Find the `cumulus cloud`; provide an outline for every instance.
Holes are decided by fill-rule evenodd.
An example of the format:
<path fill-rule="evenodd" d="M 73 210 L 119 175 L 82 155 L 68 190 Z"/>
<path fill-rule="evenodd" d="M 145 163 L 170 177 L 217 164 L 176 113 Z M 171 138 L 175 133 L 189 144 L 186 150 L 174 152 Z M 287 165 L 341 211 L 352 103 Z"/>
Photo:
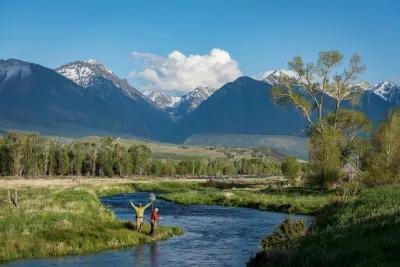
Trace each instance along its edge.
<path fill-rule="evenodd" d="M 164 91 L 190 91 L 198 86 L 206 86 L 214 88 L 218 88 L 224 84 L 238 78 L 241 74 L 238 63 L 232 58 L 228 52 L 214 47 L 209 54 L 203 55 L 185 55 L 178 51 L 171 52 L 166 58 L 158 55 L 136 51 L 130 54 L 136 60 L 143 60 L 142 70 L 138 71 L 135 70 L 131 72 L 131 77 L 141 79 L 147 88 L 153 88 Z"/>

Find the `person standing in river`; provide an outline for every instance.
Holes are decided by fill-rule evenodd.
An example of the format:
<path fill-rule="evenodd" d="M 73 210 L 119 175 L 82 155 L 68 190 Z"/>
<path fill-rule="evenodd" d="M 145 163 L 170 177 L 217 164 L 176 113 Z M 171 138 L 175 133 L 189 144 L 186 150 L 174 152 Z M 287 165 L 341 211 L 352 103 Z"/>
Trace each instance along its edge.
<path fill-rule="evenodd" d="M 141 203 L 140 202 L 138 206 L 136 206 L 131 202 L 130 201 L 131 206 L 135 209 L 136 215 L 136 230 L 139 232 L 143 232 L 144 218 L 144 213 L 147 208 L 151 205 L 151 202 L 144 206 L 143 207 Z"/>
<path fill-rule="evenodd" d="M 151 227 L 150 235 L 153 237 L 156 237 L 157 233 L 157 224 L 160 218 L 159 215 L 159 210 L 158 208 L 154 208 L 152 212 L 150 221 Z"/>

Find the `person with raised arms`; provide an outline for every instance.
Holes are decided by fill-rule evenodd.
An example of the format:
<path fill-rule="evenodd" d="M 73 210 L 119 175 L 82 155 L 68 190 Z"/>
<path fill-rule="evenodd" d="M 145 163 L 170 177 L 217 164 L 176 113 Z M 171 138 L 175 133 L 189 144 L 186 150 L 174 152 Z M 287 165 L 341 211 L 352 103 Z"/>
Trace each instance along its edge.
<path fill-rule="evenodd" d="M 139 232 L 143 232 L 144 218 L 144 213 L 147 208 L 151 205 L 151 202 L 144 206 L 143 207 L 142 203 L 139 203 L 138 206 L 134 205 L 132 201 L 130 201 L 131 206 L 135 209 L 136 215 L 136 230 Z"/>

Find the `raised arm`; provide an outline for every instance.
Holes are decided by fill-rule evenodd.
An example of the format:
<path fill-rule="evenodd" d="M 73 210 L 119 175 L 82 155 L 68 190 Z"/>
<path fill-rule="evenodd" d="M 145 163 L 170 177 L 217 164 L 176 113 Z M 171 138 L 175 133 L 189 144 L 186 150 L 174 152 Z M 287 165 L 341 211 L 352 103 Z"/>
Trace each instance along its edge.
<path fill-rule="evenodd" d="M 136 210 L 138 208 L 130 201 L 131 206 Z"/>
<path fill-rule="evenodd" d="M 145 208 L 143 209 L 147 209 L 151 204 L 151 202 L 149 203 L 143 207 Z"/>

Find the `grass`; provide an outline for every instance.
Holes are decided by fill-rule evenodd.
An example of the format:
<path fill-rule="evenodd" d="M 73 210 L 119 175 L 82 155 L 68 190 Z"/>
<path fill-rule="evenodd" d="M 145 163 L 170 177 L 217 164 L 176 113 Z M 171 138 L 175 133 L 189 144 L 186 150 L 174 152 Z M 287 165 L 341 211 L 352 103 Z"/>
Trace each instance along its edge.
<path fill-rule="evenodd" d="M 308 151 L 307 138 L 296 136 L 274 135 L 252 135 L 230 134 L 196 134 L 190 136 L 185 140 L 184 144 L 191 145 L 209 146 L 230 147 L 257 148 L 268 148 L 283 154 L 298 157 L 302 159 L 308 159 Z"/>
<path fill-rule="evenodd" d="M 195 159 L 210 158 L 214 159 L 219 158 L 226 158 L 225 154 L 221 151 L 213 150 L 206 147 L 191 146 L 185 145 L 179 145 L 164 143 L 155 142 L 136 139 L 130 138 L 121 138 L 115 142 L 117 142 L 121 145 L 128 147 L 134 145 L 144 145 L 148 146 L 151 150 L 155 158 L 163 159 L 180 160 Z M 73 141 L 78 142 L 89 142 L 100 143 L 101 138 L 97 136 L 87 136 Z"/>
<path fill-rule="evenodd" d="M 162 143 L 153 141 L 149 141 L 130 138 L 119 138 L 116 142 L 121 145 L 127 147 L 134 145 L 146 145 L 151 149 L 153 157 L 158 159 L 181 160 L 195 160 L 206 159 L 210 160 L 231 158 L 238 159 L 244 158 L 265 157 L 277 158 L 281 157 L 276 153 L 272 151 L 264 149 L 263 150 L 251 148 L 227 147 L 202 146 L 183 144 L 178 144 Z M 65 139 L 65 142 L 87 142 L 100 143 L 101 137 L 97 136 L 87 136 L 77 139 Z M 59 140 L 62 140 L 58 137 Z"/>
<path fill-rule="evenodd" d="M 10 209 L 7 204 L 0 206 L 0 262 L 6 262 L 18 259 L 37 258 L 80 254 L 107 249 L 112 249 L 152 242 L 156 240 L 145 234 L 140 234 L 133 230 L 132 223 L 124 222 L 117 219 L 112 212 L 106 209 L 99 201 L 98 196 L 133 191 L 132 185 L 125 184 L 121 185 L 106 185 L 100 186 L 90 185 L 37 188 L 18 188 L 18 208 Z M 166 239 L 174 235 L 182 233 L 181 229 L 174 227 L 160 227 L 158 239 Z M 0 196 L 5 196 L 6 190 L 0 188 Z"/>
<path fill-rule="evenodd" d="M 5 262 L 17 259 L 83 254 L 89 252 L 123 247 L 152 242 L 152 238 L 147 235 L 139 234 L 132 230 L 132 224 L 120 221 L 100 203 L 99 196 L 110 195 L 125 192 L 145 191 L 158 192 L 161 198 L 185 204 L 206 204 L 245 207 L 255 208 L 264 210 L 306 214 L 313 214 L 323 206 L 329 203 L 330 195 L 320 193 L 316 191 L 297 188 L 281 188 L 280 183 L 269 179 L 257 179 L 229 180 L 221 182 L 179 181 L 136 181 L 120 179 L 82 179 L 77 185 L 66 179 L 44 180 L 3 180 L 3 187 L 0 191 L 0 197 L 6 193 L 5 188 L 18 188 L 19 196 L 19 208 L 11 210 L 6 205 L 0 208 L 0 262 Z M 165 239 L 182 232 L 178 227 L 161 227 L 159 234 L 159 239 Z"/>
<path fill-rule="evenodd" d="M 288 250 L 278 249 L 259 254 L 250 262 L 248 266 L 400 266 L 400 260 L 398 256 L 400 235 L 400 185 L 395 185 L 363 190 L 357 198 L 342 202 L 335 202 L 323 209 L 321 214 L 317 218 L 316 225 L 308 235 L 298 239 L 295 246 Z"/>
<path fill-rule="evenodd" d="M 246 182 L 239 183 L 235 182 L 209 182 L 205 183 L 191 182 L 181 183 L 183 182 L 138 183 L 134 185 L 137 191 L 150 191 L 162 193 L 160 197 L 167 200 L 183 204 L 196 204 L 217 205 L 239 207 L 246 207 L 269 211 L 275 211 L 300 214 L 313 214 L 329 203 L 330 196 L 316 191 L 308 191 L 301 189 L 271 189 L 272 184 L 257 182 L 252 183 Z"/>

